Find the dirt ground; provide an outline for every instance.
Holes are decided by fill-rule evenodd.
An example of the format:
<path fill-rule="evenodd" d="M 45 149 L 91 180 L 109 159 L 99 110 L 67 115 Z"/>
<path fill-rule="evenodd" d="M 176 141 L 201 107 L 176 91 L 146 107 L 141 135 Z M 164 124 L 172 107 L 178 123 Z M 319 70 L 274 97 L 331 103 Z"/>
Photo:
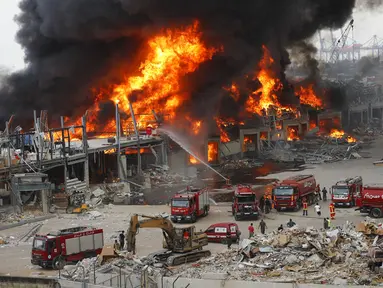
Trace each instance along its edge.
<path fill-rule="evenodd" d="M 156 214 L 164 212 L 170 213 L 170 209 L 167 205 L 155 206 L 119 206 L 111 205 L 98 210 L 102 215 L 98 218 L 94 219 L 86 215 L 80 216 L 63 214 L 56 218 L 45 221 L 39 233 L 46 233 L 55 230 L 83 225 L 89 225 L 103 228 L 105 233 L 104 239 L 105 243 L 112 243 L 117 236 L 119 231 L 128 229 L 129 223 L 129 215 L 133 213 L 150 214 Z M 383 183 L 383 167 L 375 167 L 371 163 L 383 157 L 382 145 L 383 138 L 377 140 L 370 150 L 372 158 L 346 161 L 315 166 L 303 172 L 308 174 L 314 174 L 321 186 L 329 187 L 339 179 L 352 176 L 362 176 L 365 183 Z M 34 224 L 29 224 L 0 232 L 0 236 L 6 237 L 13 236 L 12 244 L 0 246 L 0 274 L 25 276 L 34 275 L 54 275 L 55 271 L 47 270 L 31 265 L 30 260 L 32 238 L 26 242 L 18 242 L 19 238 L 32 228 Z M 323 217 L 329 217 L 328 203 L 322 203 L 322 217 L 316 217 L 313 207 L 309 208 L 308 217 L 303 217 L 301 212 L 289 212 L 279 213 L 275 212 L 268 214 L 265 220 L 268 227 L 268 232 L 275 230 L 281 224 L 286 224 L 290 218 L 300 226 L 313 226 L 319 228 L 323 226 Z M 155 251 L 162 249 L 162 232 L 158 229 L 141 229 L 137 237 L 137 250 L 139 257 Z M 207 217 L 199 219 L 195 228 L 204 230 L 214 223 L 223 222 L 235 222 L 230 212 L 230 203 L 210 207 L 211 211 Z M 340 225 L 348 221 L 357 223 L 363 220 L 363 215 L 351 208 L 339 208 L 333 225 Z M 267 176 L 269 177 L 282 179 L 288 176 L 303 173 L 301 172 L 285 172 Z M 248 235 L 247 228 L 251 221 L 238 221 L 243 237 Z M 221 244 L 209 244 L 206 248 L 215 253 L 226 248 Z M 257 220 L 254 225 L 258 227 Z"/>

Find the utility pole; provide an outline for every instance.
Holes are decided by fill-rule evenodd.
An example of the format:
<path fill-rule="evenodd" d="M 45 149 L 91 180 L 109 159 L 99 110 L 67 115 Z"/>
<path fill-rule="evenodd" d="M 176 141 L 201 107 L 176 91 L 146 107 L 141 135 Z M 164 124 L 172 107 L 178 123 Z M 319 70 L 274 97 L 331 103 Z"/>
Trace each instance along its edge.
<path fill-rule="evenodd" d="M 88 111 L 86 111 L 82 118 L 82 134 L 83 150 L 85 154 L 84 169 L 84 180 L 86 184 L 86 186 L 89 190 L 89 161 L 88 148 L 87 133 L 86 129 L 87 123 L 87 117 Z"/>
<path fill-rule="evenodd" d="M 141 163 L 140 146 L 140 141 L 139 132 L 137 126 L 137 124 L 133 108 L 131 102 L 129 102 L 129 106 L 132 118 L 132 119 L 134 126 L 135 133 L 137 138 L 137 174 L 139 175 L 143 174 L 141 172 Z"/>
<path fill-rule="evenodd" d="M 64 184 L 65 192 L 67 192 L 67 182 L 68 174 L 67 167 L 66 150 L 64 130 L 64 117 L 62 116 L 60 116 L 61 127 L 62 141 L 63 156 L 64 160 Z"/>
<path fill-rule="evenodd" d="M 117 174 L 120 179 L 121 172 L 120 161 L 121 148 L 120 145 L 120 123 L 119 106 L 117 102 L 115 106 L 115 110 L 116 116 L 115 114 L 116 124 L 116 132 L 117 150 Z"/>

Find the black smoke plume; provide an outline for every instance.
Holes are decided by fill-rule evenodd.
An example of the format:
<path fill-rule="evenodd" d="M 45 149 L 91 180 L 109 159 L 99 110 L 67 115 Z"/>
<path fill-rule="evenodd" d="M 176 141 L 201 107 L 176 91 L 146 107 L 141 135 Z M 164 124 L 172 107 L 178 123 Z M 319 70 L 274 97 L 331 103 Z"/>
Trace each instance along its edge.
<path fill-rule="evenodd" d="M 285 67 L 289 61 L 285 48 L 312 36 L 318 29 L 329 28 L 340 28 L 349 19 L 356 0 L 240 0 L 184 0 L 52 0 L 22 0 L 20 6 L 22 13 L 15 18 L 21 27 L 16 38 L 24 49 L 28 65 L 25 70 L 11 75 L 0 92 L 0 116 L 6 118 L 12 113 L 16 113 L 18 118 L 30 115 L 32 109 L 47 109 L 51 115 L 65 115 L 73 117 L 84 112 L 94 99 L 94 89 L 106 87 L 110 84 L 117 84 L 137 66 L 136 59 L 147 39 L 162 29 L 191 24 L 193 20 L 199 20 L 204 40 L 209 45 L 224 46 L 224 52 L 217 54 L 212 60 L 202 64 L 198 70 L 182 79 L 192 94 L 192 100 L 186 107 L 203 116 L 211 116 L 213 112 L 233 110 L 241 111 L 241 107 L 229 106 L 222 91 L 222 87 L 255 69 L 262 55 L 262 44 L 267 45 L 276 61 L 279 74 L 284 75 Z"/>

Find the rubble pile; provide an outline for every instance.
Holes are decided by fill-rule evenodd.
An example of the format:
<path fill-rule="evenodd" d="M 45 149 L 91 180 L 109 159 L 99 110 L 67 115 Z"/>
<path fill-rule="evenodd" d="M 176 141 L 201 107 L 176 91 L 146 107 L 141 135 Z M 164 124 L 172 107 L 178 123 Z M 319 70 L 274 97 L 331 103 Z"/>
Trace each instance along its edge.
<path fill-rule="evenodd" d="M 138 191 L 133 191 L 130 187 L 129 183 L 123 182 L 116 182 L 114 183 L 106 183 L 99 185 L 99 187 L 91 193 L 90 200 L 90 204 L 94 207 L 104 204 L 108 204 L 112 203 L 119 204 L 117 203 L 126 204 L 140 204 L 137 198 L 143 198 L 143 194 Z"/>
<path fill-rule="evenodd" d="M 261 152 L 263 157 L 264 158 L 282 162 L 301 162 L 307 164 L 318 164 L 328 162 L 334 162 L 349 159 L 355 159 L 362 158 L 359 152 L 361 150 L 362 146 L 360 142 L 354 143 L 349 143 L 343 139 L 329 138 L 323 139 L 309 139 L 290 142 L 279 141 L 274 144 L 271 144 L 263 148 Z"/>
<path fill-rule="evenodd" d="M 236 160 L 238 159 L 232 160 L 227 160 L 221 164 L 221 171 L 225 172 L 227 171 L 241 169 L 250 169 L 256 167 L 261 167 L 263 164 L 263 162 L 260 162 L 253 159 L 251 159 L 245 158 L 247 159 Z"/>
<path fill-rule="evenodd" d="M 169 171 L 169 167 L 165 165 L 161 166 L 157 165 L 152 165 L 152 168 L 144 171 L 145 176 L 150 178 L 150 184 L 152 187 L 171 186 L 177 184 L 183 184 L 187 185 L 191 183 L 194 179 L 190 177 L 186 177 L 178 174 L 176 173 L 172 173 Z"/>
<path fill-rule="evenodd" d="M 188 268 L 184 267 L 178 271 L 174 271 L 177 276 L 192 278 L 203 278 L 205 273 L 223 273 L 227 275 L 226 279 L 239 280 L 311 283 L 344 284 L 350 283 L 355 284 L 373 284 L 377 275 L 367 270 L 368 255 L 367 257 L 368 247 L 364 234 L 357 231 L 348 223 L 342 228 L 338 228 L 330 231 L 321 231 L 311 228 L 304 229 L 294 228 L 289 229 L 280 234 L 258 235 L 251 239 L 242 240 L 240 249 L 231 249 L 191 264 Z"/>
<path fill-rule="evenodd" d="M 0 223 L 5 224 L 10 224 L 19 222 L 24 220 L 31 219 L 42 216 L 45 214 L 40 210 L 28 210 L 21 213 L 15 213 L 3 212 L 5 213 L 0 212 Z"/>

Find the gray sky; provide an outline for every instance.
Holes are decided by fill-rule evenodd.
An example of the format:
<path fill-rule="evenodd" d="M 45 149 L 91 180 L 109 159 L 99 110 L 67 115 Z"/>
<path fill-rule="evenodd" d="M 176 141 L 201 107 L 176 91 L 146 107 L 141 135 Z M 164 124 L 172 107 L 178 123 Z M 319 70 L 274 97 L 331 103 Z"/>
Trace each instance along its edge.
<path fill-rule="evenodd" d="M 23 51 L 20 46 L 20 45 L 15 42 L 15 35 L 18 28 L 17 24 L 13 20 L 14 16 L 19 12 L 18 5 L 19 0 L 0 0 L 0 23 L 1 27 L 0 42 L 0 66 L 5 66 L 12 70 L 22 69 L 24 67 L 23 56 Z M 362 44 L 369 40 L 374 34 L 383 39 L 383 18 L 381 17 L 383 13 L 383 9 L 379 9 L 371 12 L 366 12 L 354 11 L 354 39 Z"/>

